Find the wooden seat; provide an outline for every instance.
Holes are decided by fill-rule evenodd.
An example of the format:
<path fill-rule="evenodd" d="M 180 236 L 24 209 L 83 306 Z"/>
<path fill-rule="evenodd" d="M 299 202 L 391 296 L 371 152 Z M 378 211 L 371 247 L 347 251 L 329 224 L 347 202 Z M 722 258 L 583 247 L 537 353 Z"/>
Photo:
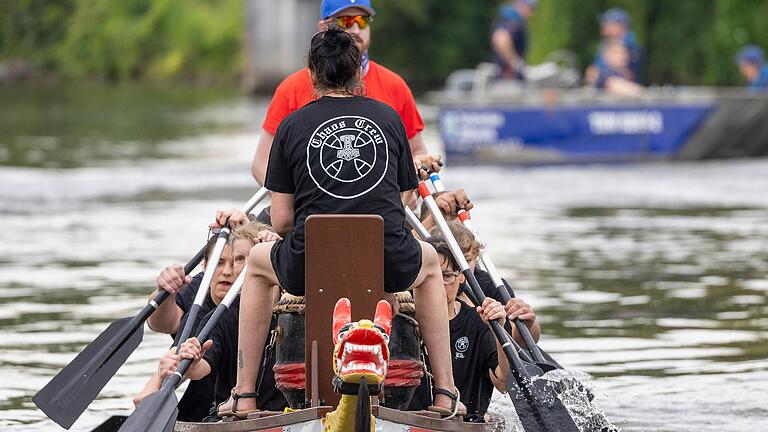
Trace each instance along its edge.
<path fill-rule="evenodd" d="M 328 405 L 337 406 L 340 396 L 333 389 L 331 381 L 333 377 L 332 355 L 334 345 L 332 339 L 332 312 L 337 300 L 342 297 L 350 298 L 352 306 L 352 321 L 373 318 L 377 302 L 384 297 L 384 230 L 383 219 L 377 215 L 311 215 L 305 221 L 305 295 L 306 309 L 305 344 L 307 380 L 305 394 L 312 406 Z M 316 366 L 312 366 L 313 350 L 316 354 Z M 315 385 L 317 389 L 316 397 L 312 398 Z"/>

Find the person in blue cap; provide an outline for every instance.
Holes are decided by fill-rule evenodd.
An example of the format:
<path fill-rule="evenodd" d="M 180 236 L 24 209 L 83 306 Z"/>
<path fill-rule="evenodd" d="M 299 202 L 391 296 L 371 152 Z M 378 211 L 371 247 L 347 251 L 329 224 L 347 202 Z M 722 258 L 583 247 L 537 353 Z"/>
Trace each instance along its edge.
<path fill-rule="evenodd" d="M 642 51 L 635 34 L 631 29 L 632 25 L 630 15 L 623 8 L 611 8 L 599 16 L 601 28 L 602 41 L 597 50 L 593 64 L 588 67 L 585 76 L 587 82 L 594 85 L 601 75 L 608 74 L 621 77 L 626 80 L 641 83 L 642 61 Z M 611 67 L 606 63 L 605 54 L 605 48 L 618 42 L 627 49 L 628 59 L 626 66 L 618 70 L 606 70 Z"/>
<path fill-rule="evenodd" d="M 500 6 L 498 15 L 491 28 L 491 45 L 496 63 L 500 68 L 500 79 L 511 79 L 524 80 L 525 60 L 529 44 L 528 37 L 527 22 L 534 12 L 539 0 L 513 0 L 507 4 Z"/>
<path fill-rule="evenodd" d="M 755 45 L 747 45 L 741 50 L 736 59 L 741 75 L 748 81 L 749 85 L 748 87 L 749 91 L 755 93 L 768 91 L 768 65 L 765 64 L 765 57 L 762 49 Z"/>
<path fill-rule="evenodd" d="M 424 122 L 418 111 L 413 94 L 407 84 L 399 75 L 376 62 L 369 60 L 368 52 L 371 42 L 371 28 L 375 13 L 371 0 L 323 0 L 320 5 L 320 18 L 317 29 L 321 31 L 331 24 L 339 26 L 352 36 L 361 54 L 363 81 L 363 91 L 366 96 L 384 103 L 397 111 L 405 126 L 411 150 L 417 164 L 439 171 L 441 164 L 439 155 L 428 155 L 421 133 L 424 128 Z M 276 89 L 262 124 L 262 130 L 252 163 L 252 176 L 262 185 L 265 180 L 269 155 L 277 128 L 281 121 L 290 114 L 317 98 L 313 91 L 309 70 L 305 67 L 285 78 Z"/>

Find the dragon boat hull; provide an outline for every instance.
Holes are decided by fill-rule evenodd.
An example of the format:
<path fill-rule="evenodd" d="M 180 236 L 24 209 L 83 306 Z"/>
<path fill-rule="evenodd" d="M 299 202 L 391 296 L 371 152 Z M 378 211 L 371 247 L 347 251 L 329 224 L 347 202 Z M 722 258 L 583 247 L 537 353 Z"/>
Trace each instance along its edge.
<path fill-rule="evenodd" d="M 314 407 L 287 413 L 264 413 L 253 415 L 249 419 L 236 421 L 228 421 L 216 423 L 205 423 L 177 422 L 174 428 L 174 432 L 245 432 L 258 431 L 281 432 L 323 432 L 323 417 L 333 409 L 332 407 Z M 422 414 L 427 413 L 401 411 L 374 406 L 372 410 L 376 421 L 376 432 L 440 432 L 447 431 L 488 432 L 505 430 L 505 422 L 503 418 L 494 414 L 489 414 L 487 423 L 467 423 L 451 420 L 443 420 Z"/>

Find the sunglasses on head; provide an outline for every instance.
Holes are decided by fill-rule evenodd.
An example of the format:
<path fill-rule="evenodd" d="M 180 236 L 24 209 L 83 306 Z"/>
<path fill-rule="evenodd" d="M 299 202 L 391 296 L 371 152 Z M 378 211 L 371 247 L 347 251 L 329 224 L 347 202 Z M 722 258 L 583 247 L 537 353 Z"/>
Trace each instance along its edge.
<path fill-rule="evenodd" d="M 356 22 L 360 29 L 365 29 L 373 19 L 372 17 L 365 15 L 354 15 L 352 16 L 342 16 L 331 18 L 338 26 L 344 29 L 348 29 L 352 27 Z"/>

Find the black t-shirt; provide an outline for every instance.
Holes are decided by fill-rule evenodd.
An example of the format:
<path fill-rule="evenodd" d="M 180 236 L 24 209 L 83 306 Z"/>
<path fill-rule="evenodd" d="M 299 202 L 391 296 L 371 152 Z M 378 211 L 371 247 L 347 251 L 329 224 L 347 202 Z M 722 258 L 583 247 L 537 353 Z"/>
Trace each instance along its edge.
<path fill-rule="evenodd" d="M 310 103 L 286 117 L 277 129 L 272 145 L 265 183 L 266 187 L 275 192 L 294 194 L 294 228 L 286 237 L 280 248 L 303 261 L 304 250 L 304 224 L 307 217 L 314 214 L 379 214 L 384 220 L 385 275 L 403 270 L 393 263 L 410 260 L 419 265 L 420 250 L 416 248 L 412 235 L 405 227 L 405 218 L 400 192 L 415 189 L 418 183 L 404 126 L 398 114 L 388 106 L 375 100 L 359 96 L 346 98 L 325 96 Z M 295 271 L 303 271 L 303 263 L 297 260 L 293 265 Z M 394 287 L 384 286 L 388 291 Z M 303 276 L 296 279 L 301 283 Z"/>
<path fill-rule="evenodd" d="M 180 307 L 184 314 L 186 314 L 192 306 L 204 274 L 202 271 L 193 277 L 191 282 L 185 286 L 176 294 L 175 299 L 176 304 Z M 208 306 L 214 303 L 208 298 L 206 300 L 211 302 Z"/>
<path fill-rule="evenodd" d="M 474 414 L 482 418 L 487 411 L 493 390 L 493 385 L 489 376 L 489 370 L 493 370 L 498 366 L 498 362 L 495 339 L 490 329 L 482 320 L 473 308 L 460 301 L 461 307 L 459 313 L 450 322 L 450 335 L 452 362 L 454 381 L 461 394 L 460 400 L 466 405 L 469 417 Z M 409 410 L 424 410 L 431 402 L 430 393 L 427 381 L 423 379 L 412 400 Z"/>
<path fill-rule="evenodd" d="M 211 368 L 210 376 L 215 376 L 217 381 L 215 393 L 217 402 L 221 402 L 229 398 L 230 390 L 236 385 L 237 369 L 239 297 L 221 317 L 218 324 L 213 328 L 208 338 L 214 342 L 211 348 L 205 353 L 203 358 L 207 361 Z M 257 405 L 260 409 L 272 411 L 281 411 L 288 405 L 281 391 L 276 388 L 273 369 L 275 361 L 274 355 L 270 355 L 258 391 L 259 396 L 256 401 Z M 203 319 L 204 324 L 210 319 L 210 314 Z M 275 327 L 276 322 L 273 318 L 271 328 Z"/>

